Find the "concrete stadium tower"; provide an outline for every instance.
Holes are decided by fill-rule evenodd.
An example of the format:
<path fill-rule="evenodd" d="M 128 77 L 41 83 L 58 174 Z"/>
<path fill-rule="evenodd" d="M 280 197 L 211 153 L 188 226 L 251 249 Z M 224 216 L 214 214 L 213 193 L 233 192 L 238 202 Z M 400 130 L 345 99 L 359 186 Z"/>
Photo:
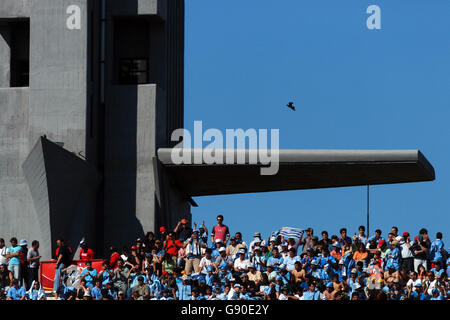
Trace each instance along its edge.
<path fill-rule="evenodd" d="M 40 241 L 43 256 L 49 258 L 55 247 L 55 240 L 62 235 L 74 249 L 83 236 L 88 244 L 99 252 L 111 245 L 125 245 L 159 225 L 173 225 L 173 221 L 189 215 L 189 203 L 174 190 L 164 189 L 165 201 L 170 203 L 170 215 L 163 215 L 161 202 L 155 198 L 155 184 L 153 163 L 157 148 L 171 146 L 168 138 L 173 129 L 183 127 L 184 53 L 184 0 L 1 0 L 0 5 L 0 130 L 0 236 L 8 242 L 11 236 Z"/>
<path fill-rule="evenodd" d="M 434 180 L 434 169 L 418 150 L 394 151 L 316 150 L 280 150 L 280 170 L 275 176 L 261 176 L 259 170 L 262 165 L 248 162 L 241 164 L 174 164 L 170 156 L 173 144 L 170 140 L 172 130 L 183 127 L 184 97 L 184 0 L 1 0 L 0 5 L 0 234 L 7 242 L 11 236 L 40 241 L 43 258 L 50 258 L 55 249 L 55 240 L 63 236 L 74 249 L 83 237 L 99 256 L 111 245 L 127 245 L 148 231 L 156 231 L 162 224 L 171 229 L 180 218 L 190 218 L 191 196 L 349 186 Z"/>

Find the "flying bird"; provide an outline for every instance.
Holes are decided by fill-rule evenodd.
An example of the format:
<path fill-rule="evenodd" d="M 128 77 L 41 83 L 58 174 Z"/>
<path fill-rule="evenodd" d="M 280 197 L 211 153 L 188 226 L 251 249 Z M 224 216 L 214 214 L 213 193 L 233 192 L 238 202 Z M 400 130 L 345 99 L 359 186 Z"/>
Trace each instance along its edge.
<path fill-rule="evenodd" d="M 294 111 L 296 110 L 293 104 L 295 104 L 293 102 L 289 102 L 286 106 Z"/>

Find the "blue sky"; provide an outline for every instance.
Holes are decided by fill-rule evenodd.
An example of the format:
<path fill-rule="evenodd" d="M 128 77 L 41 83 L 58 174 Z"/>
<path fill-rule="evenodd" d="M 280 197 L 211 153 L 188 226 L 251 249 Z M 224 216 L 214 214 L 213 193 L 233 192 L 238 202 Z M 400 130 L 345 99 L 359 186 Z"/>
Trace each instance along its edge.
<path fill-rule="evenodd" d="M 436 180 L 432 182 L 375 186 L 371 187 L 371 233 L 379 227 L 385 236 L 393 225 L 415 234 L 425 225 L 433 239 L 437 231 L 444 232 L 444 241 L 449 248 L 450 166 L 450 18 L 450 0 L 399 0 L 393 1 L 371 0 L 276 0 L 186 0 L 185 121 L 185 128 L 192 130 L 194 120 L 202 120 L 204 129 L 217 128 L 225 132 L 226 128 L 280 129 L 280 149 L 420 149 L 436 169 Z M 193 220 L 199 222 L 205 219 L 208 229 L 214 224 L 216 215 L 221 212 L 232 232 L 241 231 L 248 242 L 257 230 L 266 238 L 272 230 L 285 226 L 305 228 L 312 226 L 318 236 L 323 229 L 334 235 L 344 225 L 352 235 L 360 224 L 365 224 L 366 204 L 366 187 L 361 187 L 339 188 L 203 197 L 195 198 L 199 208 L 192 208 Z M 367 7 L 373 3 L 381 8 L 381 30 L 367 30 Z M 290 100 L 298 107 L 296 113 L 283 106 Z"/>

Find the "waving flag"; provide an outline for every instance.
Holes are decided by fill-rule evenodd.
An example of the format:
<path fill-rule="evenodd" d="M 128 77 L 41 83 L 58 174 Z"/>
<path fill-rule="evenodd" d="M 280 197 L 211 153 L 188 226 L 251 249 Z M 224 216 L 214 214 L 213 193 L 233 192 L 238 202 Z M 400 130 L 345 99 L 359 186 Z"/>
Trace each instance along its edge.
<path fill-rule="evenodd" d="M 273 236 L 276 237 L 279 235 L 282 235 L 286 240 L 289 238 L 294 238 L 295 240 L 299 239 L 301 235 L 304 231 L 303 229 L 288 227 L 282 227 L 277 231 L 273 233 Z"/>

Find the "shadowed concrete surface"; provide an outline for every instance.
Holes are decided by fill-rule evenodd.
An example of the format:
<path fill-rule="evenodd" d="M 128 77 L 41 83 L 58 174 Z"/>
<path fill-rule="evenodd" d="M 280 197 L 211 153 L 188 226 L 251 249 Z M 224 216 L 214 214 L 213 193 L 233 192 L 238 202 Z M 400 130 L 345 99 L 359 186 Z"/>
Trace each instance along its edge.
<path fill-rule="evenodd" d="M 24 175 L 28 183 L 33 200 L 38 224 L 41 232 L 48 235 L 43 241 L 41 249 L 48 251 L 50 247 L 54 250 L 57 237 L 64 237 L 66 241 L 73 249 L 77 248 L 80 240 L 84 237 L 88 243 L 94 242 L 96 229 L 93 209 L 95 204 L 100 178 L 96 170 L 84 160 L 42 136 L 37 142 L 23 165 Z M 48 254 L 52 252 L 44 252 Z"/>
<path fill-rule="evenodd" d="M 259 169 L 263 166 L 258 156 L 256 164 L 250 164 L 249 155 L 256 152 L 245 150 L 235 150 L 233 154 L 236 161 L 239 152 L 245 157 L 245 162 L 241 164 L 194 164 L 195 154 L 202 151 L 185 149 L 184 152 L 190 152 L 190 164 L 175 165 L 171 159 L 172 149 L 158 149 L 158 155 L 159 159 L 175 185 L 187 195 L 194 196 L 288 190 L 383 184 L 426 181 L 431 181 L 435 179 L 434 169 L 424 156 L 417 150 L 279 150 L 279 172 L 275 175 L 261 175 Z M 225 163 L 226 152 L 222 151 L 223 158 L 220 162 Z M 174 149 L 178 152 L 182 149 Z"/>

